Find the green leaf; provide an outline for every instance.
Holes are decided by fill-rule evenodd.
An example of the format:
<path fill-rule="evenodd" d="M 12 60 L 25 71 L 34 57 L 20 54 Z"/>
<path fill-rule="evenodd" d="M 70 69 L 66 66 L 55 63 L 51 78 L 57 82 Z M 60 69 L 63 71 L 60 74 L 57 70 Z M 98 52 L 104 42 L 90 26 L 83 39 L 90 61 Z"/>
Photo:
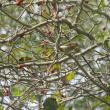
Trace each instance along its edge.
<path fill-rule="evenodd" d="M 75 76 L 76 73 L 73 71 L 69 72 L 68 73 L 66 76 L 66 80 L 68 81 L 72 80 Z"/>
<path fill-rule="evenodd" d="M 11 92 L 13 96 L 21 96 L 21 92 L 19 87 L 12 87 L 11 91 L 13 92 Z"/>
<path fill-rule="evenodd" d="M 60 69 L 60 65 L 58 64 L 54 64 L 53 67 L 53 69 L 58 70 Z"/>
<path fill-rule="evenodd" d="M 108 96 L 105 96 L 102 98 L 108 102 L 110 101 L 110 95 L 106 95 Z"/>
<path fill-rule="evenodd" d="M 66 110 L 64 109 L 65 107 L 64 103 L 60 104 L 59 103 L 58 110 Z"/>
<path fill-rule="evenodd" d="M 56 99 L 58 103 L 59 102 L 60 102 L 62 98 L 62 95 L 60 91 L 55 91 L 52 95 L 52 97 Z"/>
<path fill-rule="evenodd" d="M 105 40 L 104 45 L 105 48 L 110 49 L 110 40 Z"/>
<path fill-rule="evenodd" d="M 0 39 L 5 39 L 7 36 L 7 34 L 0 34 Z"/>
<path fill-rule="evenodd" d="M 54 64 L 49 68 L 48 72 L 50 73 L 54 73 L 55 71 L 59 71 L 60 69 L 60 65 L 58 64 Z"/>
<path fill-rule="evenodd" d="M 105 5 L 105 4 L 104 0 L 101 0 L 98 6 L 99 8 L 103 8 Z"/>
<path fill-rule="evenodd" d="M 4 110 L 4 108 L 1 104 L 0 106 L 0 110 Z"/>
<path fill-rule="evenodd" d="M 96 39 L 99 43 L 100 42 L 104 43 L 105 41 L 109 36 L 109 32 L 107 31 L 103 31 L 98 33 L 97 32 Z"/>
<path fill-rule="evenodd" d="M 36 98 L 35 94 L 32 94 L 30 98 L 30 101 L 33 102 L 37 99 Z"/>

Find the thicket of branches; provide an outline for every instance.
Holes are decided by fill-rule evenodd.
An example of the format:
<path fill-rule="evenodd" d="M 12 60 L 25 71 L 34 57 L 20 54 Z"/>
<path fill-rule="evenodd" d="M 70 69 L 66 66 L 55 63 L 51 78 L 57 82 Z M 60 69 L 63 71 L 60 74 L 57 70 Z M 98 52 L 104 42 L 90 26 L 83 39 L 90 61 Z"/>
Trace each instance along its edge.
<path fill-rule="evenodd" d="M 101 110 L 109 110 L 110 106 L 110 13 L 110 7 L 109 0 L 55 0 L 25 0 L 17 5 L 17 1 L 7 0 L 1 0 L 0 3 L 0 97 L 1 109 L 10 110 L 20 110 L 24 108 L 24 106 L 28 110 L 37 110 L 37 108 L 40 110 L 73 110 L 73 108 L 76 110 L 95 110 L 98 108 Z M 34 107 L 31 106 L 34 102 Z"/>

